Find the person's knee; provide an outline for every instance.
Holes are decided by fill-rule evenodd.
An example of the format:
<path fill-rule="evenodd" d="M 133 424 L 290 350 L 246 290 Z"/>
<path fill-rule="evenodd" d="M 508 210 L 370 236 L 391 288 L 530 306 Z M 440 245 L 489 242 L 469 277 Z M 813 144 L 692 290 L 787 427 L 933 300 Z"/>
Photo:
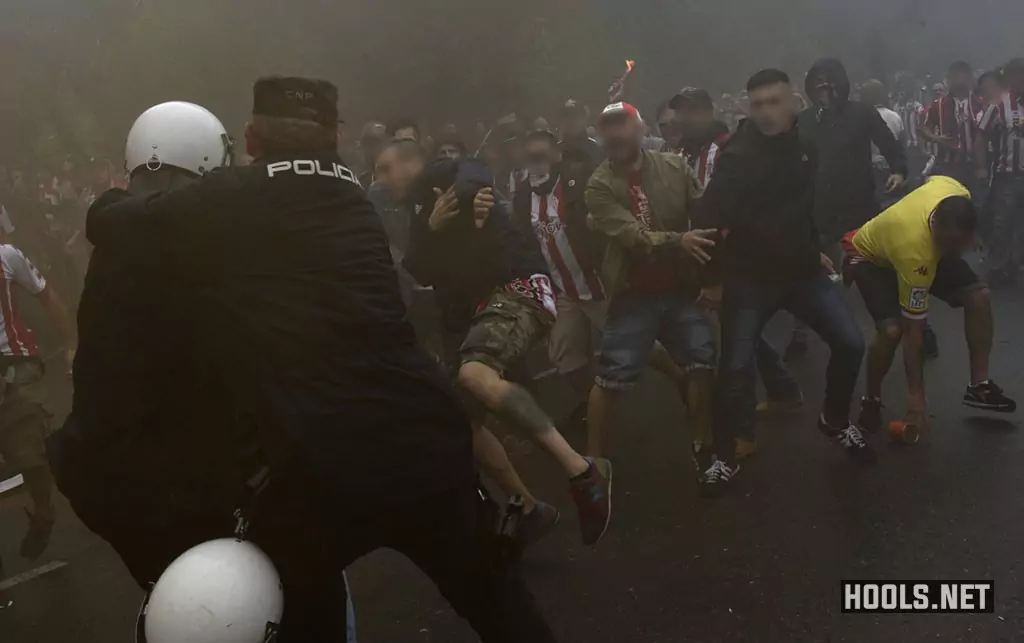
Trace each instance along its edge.
<path fill-rule="evenodd" d="M 477 398 L 487 395 L 492 379 L 496 375 L 493 370 L 488 366 L 479 362 L 471 362 L 464 363 L 460 366 L 457 377 L 458 384 Z"/>
<path fill-rule="evenodd" d="M 967 312 L 984 311 L 990 310 L 991 306 L 991 292 L 987 286 L 980 286 L 969 290 L 961 295 L 961 300 Z"/>
<path fill-rule="evenodd" d="M 878 329 L 877 336 L 877 340 L 887 346 L 894 346 L 902 340 L 903 332 L 901 324 L 897 321 L 892 321 L 881 325 Z"/>

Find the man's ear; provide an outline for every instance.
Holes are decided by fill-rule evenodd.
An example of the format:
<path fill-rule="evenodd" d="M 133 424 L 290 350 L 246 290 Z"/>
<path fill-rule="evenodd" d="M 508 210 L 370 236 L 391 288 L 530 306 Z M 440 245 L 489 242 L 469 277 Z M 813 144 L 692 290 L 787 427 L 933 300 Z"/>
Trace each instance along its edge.
<path fill-rule="evenodd" d="M 263 147 L 258 133 L 255 129 L 252 122 L 247 122 L 245 126 L 244 134 L 246 145 L 246 153 L 254 159 L 260 159 L 263 155 Z"/>

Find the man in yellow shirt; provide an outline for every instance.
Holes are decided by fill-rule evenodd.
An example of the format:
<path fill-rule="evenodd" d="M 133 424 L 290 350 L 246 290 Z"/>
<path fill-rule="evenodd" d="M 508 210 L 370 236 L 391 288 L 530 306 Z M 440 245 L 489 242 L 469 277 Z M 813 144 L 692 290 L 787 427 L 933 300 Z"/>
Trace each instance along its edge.
<path fill-rule="evenodd" d="M 1014 412 L 1016 406 L 989 377 L 989 357 L 992 345 L 993 325 L 989 291 L 961 256 L 973 246 L 978 216 L 967 189 L 953 178 L 937 176 L 844 238 L 846 250 L 846 275 L 856 284 L 878 329 L 869 351 L 867 369 L 867 394 L 863 399 L 859 422 L 862 428 L 875 432 L 882 423 L 881 385 L 902 339 L 908 387 L 908 409 L 906 421 L 922 428 L 928 426 L 923 376 L 923 332 L 928 313 L 930 294 L 955 307 L 963 307 L 970 362 L 971 380 L 963 399 L 964 405 L 993 411 Z"/>

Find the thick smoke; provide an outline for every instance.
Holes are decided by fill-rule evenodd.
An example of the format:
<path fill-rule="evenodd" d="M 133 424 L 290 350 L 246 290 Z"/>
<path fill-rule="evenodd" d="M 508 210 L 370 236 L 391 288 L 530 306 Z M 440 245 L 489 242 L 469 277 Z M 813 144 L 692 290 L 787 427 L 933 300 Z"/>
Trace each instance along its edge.
<path fill-rule="evenodd" d="M 611 79 L 621 72 L 624 57 L 639 61 L 626 95 L 646 110 L 681 85 L 703 85 L 715 91 L 735 91 L 754 69 L 778 65 L 798 78 L 816 56 L 840 55 L 856 77 L 883 76 L 900 69 L 940 73 L 952 59 L 967 58 L 977 67 L 992 67 L 1019 53 L 1019 25 L 1024 23 L 1024 3 L 1019 0 L 856 0 L 682 0 L 678 2 L 589 0 L 497 2 L 470 1 L 316 0 L 0 0 L 0 85 L 4 93 L 0 161 L 25 153 L 44 154 L 49 140 L 90 154 L 117 153 L 115 144 L 140 110 L 162 100 L 185 99 L 208 105 L 237 133 L 244 121 L 252 79 L 264 73 L 294 73 L 329 78 L 341 88 L 341 108 L 352 132 L 366 119 L 410 115 L 436 127 L 448 122 L 471 123 L 514 110 L 522 114 L 548 113 L 570 96 L 598 105 Z"/>

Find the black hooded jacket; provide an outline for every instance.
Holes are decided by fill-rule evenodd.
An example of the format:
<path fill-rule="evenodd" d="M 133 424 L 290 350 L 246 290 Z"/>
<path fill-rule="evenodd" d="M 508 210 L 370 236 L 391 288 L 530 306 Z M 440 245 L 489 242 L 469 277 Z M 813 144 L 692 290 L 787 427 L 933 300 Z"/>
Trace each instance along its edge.
<path fill-rule="evenodd" d="M 478 305 L 487 299 L 491 292 L 515 279 L 548 274 L 548 268 L 531 229 L 516 224 L 507 202 L 498 202 L 482 227 L 477 229 L 473 214 L 473 200 L 479 189 L 494 186 L 493 172 L 482 162 L 472 158 L 459 161 L 445 159 L 429 164 L 414 191 L 415 213 L 412 220 L 409 250 L 402 265 L 421 285 L 432 286 L 446 327 L 450 332 L 461 333 L 466 331 Z M 431 231 L 428 222 L 436 200 L 434 188 L 445 190 L 454 185 L 460 208 L 459 212 L 450 223 L 436 231 Z"/>
<path fill-rule="evenodd" d="M 821 59 L 812 66 L 805 79 L 805 89 L 808 96 L 814 101 L 818 79 L 823 77 L 834 87 L 833 106 L 827 109 L 816 103 L 802 113 L 799 119 L 800 136 L 817 148 L 818 170 L 816 185 L 815 216 L 820 231 L 826 243 L 836 241 L 846 232 L 862 225 L 878 213 L 872 158 L 872 142 L 876 145 L 894 173 L 907 176 L 908 172 L 905 152 L 874 107 L 849 100 L 850 84 L 846 71 L 841 62 L 835 59 Z"/>
<path fill-rule="evenodd" d="M 695 228 L 720 228 L 724 241 L 716 253 L 722 261 L 712 272 L 724 271 L 726 278 L 737 277 L 764 283 L 786 282 L 815 274 L 820 268 L 820 253 L 818 235 L 812 215 L 815 189 L 816 161 L 814 147 L 802 140 L 797 126 L 778 136 L 764 136 L 752 121 L 744 120 L 720 150 L 713 177 L 700 202 L 694 221 Z M 713 280 L 717 275 L 705 277 Z"/>

